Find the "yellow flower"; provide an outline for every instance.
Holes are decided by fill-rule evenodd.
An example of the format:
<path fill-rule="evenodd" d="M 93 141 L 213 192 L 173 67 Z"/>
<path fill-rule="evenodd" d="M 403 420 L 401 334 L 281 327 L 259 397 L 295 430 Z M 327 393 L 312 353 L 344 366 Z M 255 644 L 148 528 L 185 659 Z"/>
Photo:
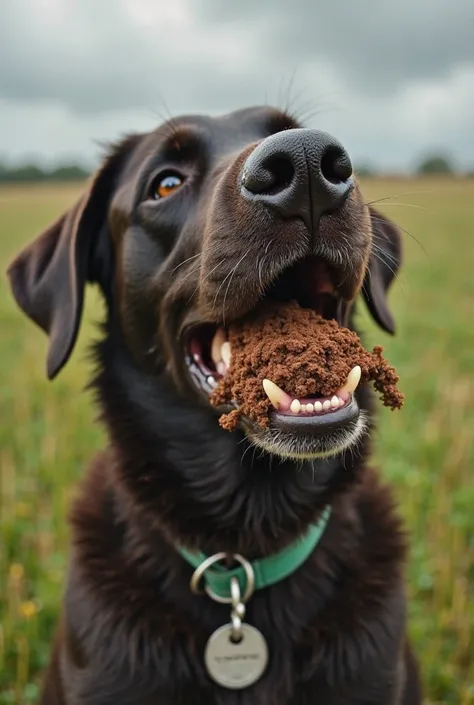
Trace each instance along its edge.
<path fill-rule="evenodd" d="M 31 601 L 26 601 L 21 603 L 20 607 L 20 611 L 21 615 L 27 619 L 31 618 L 38 612 L 38 608 L 35 602 L 30 600 Z"/>
<path fill-rule="evenodd" d="M 18 563 L 15 563 L 10 566 L 10 578 L 15 581 L 18 582 L 23 578 L 24 574 L 24 569 L 22 565 Z"/>

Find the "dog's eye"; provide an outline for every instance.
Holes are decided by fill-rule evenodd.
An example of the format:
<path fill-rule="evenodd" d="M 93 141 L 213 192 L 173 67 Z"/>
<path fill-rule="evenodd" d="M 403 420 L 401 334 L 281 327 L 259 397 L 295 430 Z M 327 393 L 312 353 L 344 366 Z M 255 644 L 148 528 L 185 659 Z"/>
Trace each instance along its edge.
<path fill-rule="evenodd" d="M 168 197 L 183 185 L 185 179 L 175 172 L 167 171 L 159 175 L 155 181 L 153 191 L 153 197 L 158 200 Z"/>

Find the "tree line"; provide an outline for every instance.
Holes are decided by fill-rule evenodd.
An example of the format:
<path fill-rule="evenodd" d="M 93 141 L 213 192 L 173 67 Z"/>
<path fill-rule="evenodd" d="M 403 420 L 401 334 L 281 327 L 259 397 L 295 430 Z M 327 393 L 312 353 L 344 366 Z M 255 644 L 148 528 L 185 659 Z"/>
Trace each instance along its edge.
<path fill-rule="evenodd" d="M 453 161 L 447 156 L 440 154 L 432 154 L 422 159 L 416 167 L 411 173 L 411 175 L 426 176 L 435 175 L 456 176 L 465 176 L 472 177 L 474 174 L 474 168 L 463 172 L 456 168 Z M 356 171 L 357 175 L 361 177 L 373 177 L 382 175 L 384 173 L 367 165 L 361 165 Z"/>
<path fill-rule="evenodd" d="M 76 164 L 65 164 L 50 168 L 45 168 L 34 163 L 15 166 L 7 165 L 0 161 L 0 183 L 49 182 L 80 181 L 88 178 L 91 172 Z M 417 175 L 458 175 L 459 173 L 451 159 L 447 156 L 440 154 L 432 154 L 421 160 L 413 172 Z M 357 175 L 361 177 L 372 177 L 383 175 L 384 172 L 370 166 L 360 165 L 356 170 Z M 470 170 L 465 176 L 474 176 L 474 170 Z"/>
<path fill-rule="evenodd" d="M 66 164 L 60 165 L 50 168 L 45 168 L 33 163 L 14 166 L 0 163 L 0 183 L 48 182 L 69 181 L 78 181 L 87 179 L 91 173 L 79 165 L 73 164 Z"/>

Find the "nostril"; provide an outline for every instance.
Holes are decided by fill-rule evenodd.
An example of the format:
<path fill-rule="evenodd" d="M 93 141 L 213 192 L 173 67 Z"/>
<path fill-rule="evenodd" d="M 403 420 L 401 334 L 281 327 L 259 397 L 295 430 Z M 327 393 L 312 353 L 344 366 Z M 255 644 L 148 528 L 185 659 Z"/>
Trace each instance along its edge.
<path fill-rule="evenodd" d="M 294 168 L 289 159 L 283 156 L 270 157 L 266 165 L 267 168 L 273 177 L 273 182 L 270 189 L 266 191 L 270 194 L 277 193 L 287 188 L 291 183 L 294 177 Z"/>
<path fill-rule="evenodd" d="M 268 157 L 255 167 L 249 170 L 245 168 L 242 177 L 242 185 L 249 191 L 255 194 L 270 195 L 278 193 L 284 190 L 291 184 L 295 173 L 294 168 L 290 160 L 285 155 L 273 155 Z"/>
<path fill-rule="evenodd" d="M 336 147 L 329 147 L 325 152 L 321 160 L 321 170 L 322 174 L 326 180 L 332 183 L 337 184 L 347 181 L 352 176 L 352 165 L 349 156 L 343 149 Z"/>

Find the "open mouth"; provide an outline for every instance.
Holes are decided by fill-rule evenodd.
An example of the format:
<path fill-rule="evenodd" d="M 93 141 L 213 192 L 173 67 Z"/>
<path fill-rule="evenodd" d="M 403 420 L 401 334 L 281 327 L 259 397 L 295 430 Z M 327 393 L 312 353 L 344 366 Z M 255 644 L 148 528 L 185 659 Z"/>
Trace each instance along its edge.
<path fill-rule="evenodd" d="M 355 423 L 359 415 L 359 409 L 354 394 L 361 377 L 361 367 L 355 366 L 349 373 L 345 383 L 328 396 L 311 395 L 304 397 L 297 397 L 270 379 L 263 379 L 263 389 L 273 408 L 271 415 L 271 425 L 274 430 L 298 436 L 325 436 L 342 431 Z M 311 309 L 325 319 L 337 321 L 339 325 L 345 325 L 348 305 L 339 293 L 337 285 L 338 273 L 318 258 L 308 258 L 286 270 L 265 293 L 265 299 L 281 302 L 297 301 L 301 308 Z M 209 397 L 230 368 L 232 353 L 225 326 L 206 325 L 192 329 L 186 340 L 186 361 L 190 376 L 197 389 Z"/>

